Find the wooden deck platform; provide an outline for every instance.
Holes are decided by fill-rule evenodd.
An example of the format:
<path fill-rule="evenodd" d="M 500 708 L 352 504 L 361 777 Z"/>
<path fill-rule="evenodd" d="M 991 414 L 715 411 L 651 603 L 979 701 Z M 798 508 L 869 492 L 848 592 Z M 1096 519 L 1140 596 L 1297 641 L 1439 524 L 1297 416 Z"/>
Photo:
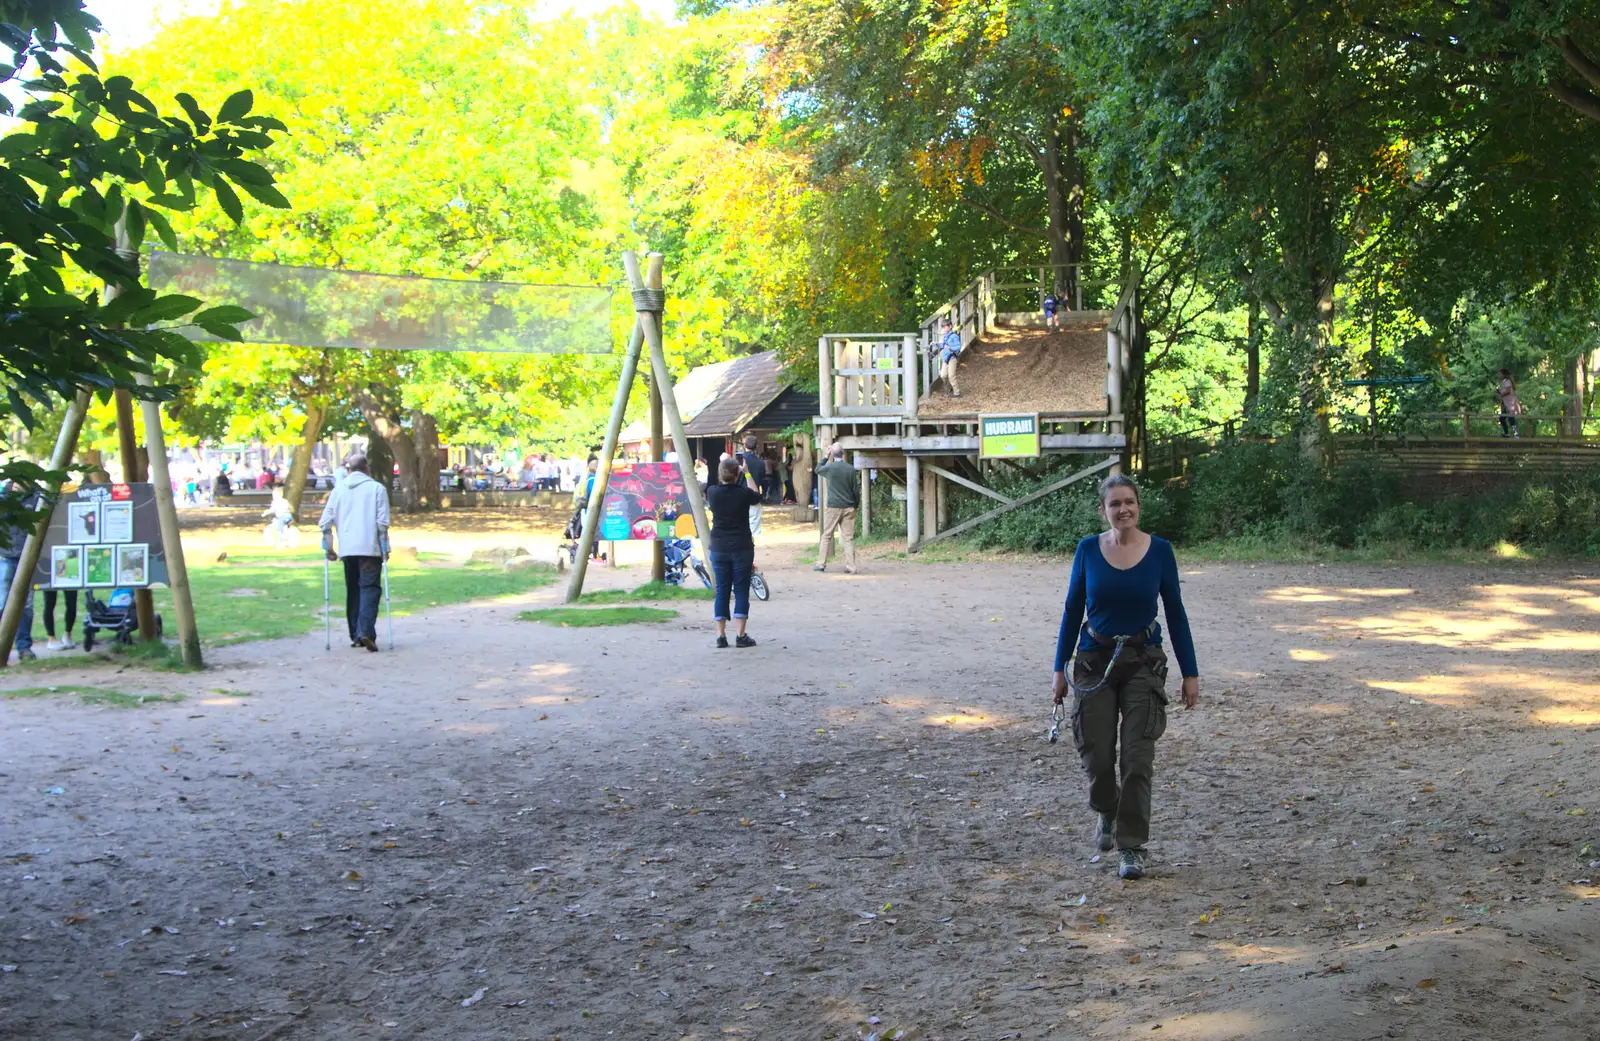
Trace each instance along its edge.
<path fill-rule="evenodd" d="M 995 307 L 995 275 L 984 275 L 910 332 L 828 334 L 819 339 L 819 413 L 814 422 L 820 446 L 838 442 L 862 471 L 881 470 L 907 487 L 906 520 L 909 549 L 949 536 L 1084 479 L 1118 469 L 1126 445 L 1120 401 L 1135 313 L 1132 290 L 1125 292 L 1114 310 L 1064 312 L 1061 330 L 1046 330 L 1037 314 L 1001 315 Z M 985 465 L 979 465 L 981 416 L 1037 416 L 1040 455 L 1083 455 L 1084 468 L 1015 499 L 985 487 Z M 947 322 L 961 334 L 965 353 L 960 372 L 961 398 L 945 395 L 935 359 Z M 946 490 L 951 483 L 998 500 L 1001 506 L 955 528 L 947 528 Z"/>

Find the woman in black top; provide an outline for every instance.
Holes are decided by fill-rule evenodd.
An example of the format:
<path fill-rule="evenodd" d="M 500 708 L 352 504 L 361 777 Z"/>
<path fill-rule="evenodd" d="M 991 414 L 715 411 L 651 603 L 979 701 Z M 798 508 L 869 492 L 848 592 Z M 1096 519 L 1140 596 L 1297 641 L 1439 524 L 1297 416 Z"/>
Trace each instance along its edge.
<path fill-rule="evenodd" d="M 707 489 L 706 502 L 712 518 L 709 554 L 716 578 L 714 612 L 717 628 L 716 647 L 727 648 L 726 625 L 730 615 L 729 608 L 730 592 L 733 600 L 731 615 L 737 626 L 736 644 L 740 647 L 755 646 L 755 641 L 745 633 L 749 609 L 750 588 L 754 559 L 754 545 L 749 522 L 750 508 L 760 503 L 760 494 L 754 481 L 736 457 L 721 461 L 718 471 L 719 483 Z"/>

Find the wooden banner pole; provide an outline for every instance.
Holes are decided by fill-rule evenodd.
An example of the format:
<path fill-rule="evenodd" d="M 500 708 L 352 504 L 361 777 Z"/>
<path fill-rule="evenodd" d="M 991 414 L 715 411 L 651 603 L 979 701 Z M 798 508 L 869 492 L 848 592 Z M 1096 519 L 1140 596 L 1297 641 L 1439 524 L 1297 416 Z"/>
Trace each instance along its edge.
<path fill-rule="evenodd" d="M 602 504 L 609 481 L 610 471 L 641 354 L 644 332 L 637 320 L 627 348 L 597 470 L 595 483 L 586 507 L 578 551 L 565 599 L 568 604 L 577 602 L 582 593 L 588 560 L 596 541 Z M 579 481 L 587 481 L 587 474 L 579 474 Z"/>
<path fill-rule="evenodd" d="M 194 607 L 178 523 L 165 443 L 159 402 L 145 398 L 141 403 L 152 484 L 177 626 L 180 655 L 184 665 L 199 669 L 203 664 Z M 137 373 L 135 378 L 141 386 L 153 386 L 154 380 L 149 374 Z"/>
<path fill-rule="evenodd" d="M 28 598 L 33 596 L 33 578 L 50 520 L 48 510 L 27 538 L 0 617 L 0 667 L 4 667 L 8 660 L 20 625 L 21 615 Z M 69 465 L 75 452 L 79 436 L 89 405 L 90 395 L 88 389 L 80 389 L 74 399 L 68 404 L 48 468 L 60 472 Z"/>
<path fill-rule="evenodd" d="M 665 413 L 685 477 L 685 487 L 703 549 L 708 553 L 710 526 L 706 516 L 703 490 L 693 477 L 692 452 L 665 358 L 659 311 L 637 310 L 639 321 L 649 347 L 655 384 L 659 388 Z M 649 254 L 649 285 L 641 276 L 637 256 L 630 252 L 624 254 L 624 263 L 631 288 L 636 291 L 645 289 L 660 290 L 662 286 L 662 257 L 656 253 Z"/>

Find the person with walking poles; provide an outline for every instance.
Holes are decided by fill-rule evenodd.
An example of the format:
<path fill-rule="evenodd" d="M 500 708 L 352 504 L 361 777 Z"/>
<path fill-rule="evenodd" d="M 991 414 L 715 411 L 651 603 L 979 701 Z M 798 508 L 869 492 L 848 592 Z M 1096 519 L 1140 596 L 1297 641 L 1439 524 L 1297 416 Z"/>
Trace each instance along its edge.
<path fill-rule="evenodd" d="M 940 366 L 940 374 L 945 384 L 947 392 L 953 398 L 961 398 L 957 376 L 963 346 L 960 332 L 953 328 L 948 317 L 941 320 L 942 335 L 937 347 Z"/>
<path fill-rule="evenodd" d="M 845 451 L 841 445 L 836 443 L 827 448 L 828 462 L 817 469 L 817 477 L 824 482 L 823 528 L 818 553 L 818 561 L 813 570 L 819 572 L 825 571 L 831 553 L 836 531 L 842 541 L 845 573 L 856 574 L 857 566 L 854 537 L 855 520 L 859 504 L 859 472 L 844 459 Z"/>
<path fill-rule="evenodd" d="M 756 479 L 738 458 L 724 458 L 718 466 L 718 483 L 706 489 L 706 506 L 711 515 L 711 533 L 708 550 L 715 577 L 714 615 L 717 631 L 716 648 L 727 648 L 726 626 L 730 618 L 736 623 L 736 645 L 741 648 L 755 646 L 755 642 L 746 632 L 749 611 L 751 578 L 754 567 L 754 543 L 750 522 L 750 509 L 761 501 Z"/>
<path fill-rule="evenodd" d="M 384 567 L 389 554 L 390 505 L 386 488 L 371 477 L 367 456 L 357 453 L 345 460 L 350 473 L 330 494 L 319 522 L 323 535 L 323 548 L 329 560 L 343 561 L 346 590 L 346 620 L 352 647 L 363 647 L 372 652 L 377 652 L 376 624 Z M 334 547 L 330 532 L 337 534 L 337 552 Z"/>
<path fill-rule="evenodd" d="M 1109 530 L 1081 540 L 1075 552 L 1055 658 L 1052 699 L 1059 706 L 1071 695 L 1069 718 L 1076 747 L 1090 782 L 1089 805 L 1097 815 L 1096 844 L 1101 851 L 1119 850 L 1119 877 L 1132 880 L 1146 874 L 1155 746 L 1167 726 L 1167 658 L 1162 647 L 1163 631 L 1155 616 L 1158 595 L 1165 608 L 1167 632 L 1182 673 L 1182 703 L 1189 710 L 1199 702 L 1199 682 L 1193 642 L 1180 594 L 1178 569 L 1171 543 L 1141 531 L 1139 489 L 1130 478 L 1118 474 L 1100 484 L 1100 510 Z M 1069 656 L 1074 658 L 1070 682 L 1065 671 Z"/>

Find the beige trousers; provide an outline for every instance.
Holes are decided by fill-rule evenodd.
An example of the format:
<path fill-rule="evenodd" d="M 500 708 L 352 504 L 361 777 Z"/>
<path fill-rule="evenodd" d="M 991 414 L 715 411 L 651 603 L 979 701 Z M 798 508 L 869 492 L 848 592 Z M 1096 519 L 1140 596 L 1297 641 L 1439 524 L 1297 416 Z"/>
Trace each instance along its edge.
<path fill-rule="evenodd" d="M 948 392 L 958 396 L 960 392 L 957 380 L 957 373 L 960 359 L 958 355 L 941 364 L 941 375 L 947 387 Z"/>
<path fill-rule="evenodd" d="M 826 565 L 831 554 L 836 530 L 843 545 L 843 551 L 846 571 L 853 573 L 856 569 L 856 559 L 854 535 L 856 508 L 836 508 L 826 507 L 823 514 L 823 532 L 819 549 L 818 561 L 819 565 Z"/>

